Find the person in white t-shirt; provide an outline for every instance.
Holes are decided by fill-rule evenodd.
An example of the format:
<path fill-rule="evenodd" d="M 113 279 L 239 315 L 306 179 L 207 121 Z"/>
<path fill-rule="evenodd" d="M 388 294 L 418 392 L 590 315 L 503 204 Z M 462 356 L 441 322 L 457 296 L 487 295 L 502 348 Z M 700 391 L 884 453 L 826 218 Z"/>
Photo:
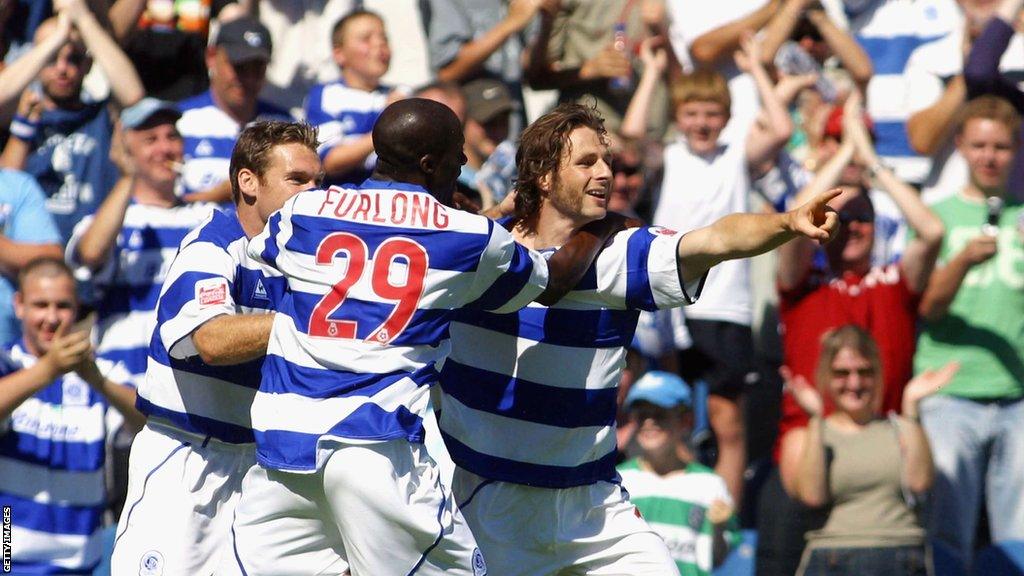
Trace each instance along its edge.
<path fill-rule="evenodd" d="M 768 169 L 792 134 L 793 125 L 761 62 L 758 43 L 747 36 L 736 54 L 736 67 L 753 77 L 763 108 L 758 119 L 746 129 L 743 137 L 725 140 L 721 135 L 730 118 L 732 98 L 726 79 L 720 73 L 703 68 L 682 76 L 671 84 L 675 125 L 681 137 L 665 148 L 663 192 L 656 204 L 652 223 L 679 231 L 702 227 L 726 215 L 749 210 L 748 203 L 752 180 Z M 686 310 L 686 322 L 694 345 L 685 352 L 680 365 L 688 381 L 704 379 L 710 384 L 709 416 L 720 449 L 715 471 L 724 478 L 736 503 L 741 500 L 746 451 L 740 398 L 745 384 L 753 377 L 752 303 L 749 261 L 729 261 L 713 268 L 701 301 Z M 623 126 L 624 135 L 641 122 L 651 71 L 642 80 Z M 649 54 L 644 56 L 660 66 L 646 66 L 649 71 L 663 66 L 664 57 Z"/>

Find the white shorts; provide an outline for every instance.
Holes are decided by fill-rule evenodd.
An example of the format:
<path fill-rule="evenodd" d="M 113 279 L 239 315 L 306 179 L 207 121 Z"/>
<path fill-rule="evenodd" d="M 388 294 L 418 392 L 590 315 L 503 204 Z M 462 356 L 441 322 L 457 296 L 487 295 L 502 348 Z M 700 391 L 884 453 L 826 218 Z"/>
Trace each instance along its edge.
<path fill-rule="evenodd" d="M 539 488 L 505 482 L 488 480 L 457 467 L 453 479 L 453 493 L 483 552 L 492 573 L 507 576 L 585 575 L 590 576 L 678 576 L 679 571 L 663 541 L 642 518 L 622 487 L 610 482 L 561 489 Z"/>
<path fill-rule="evenodd" d="M 134 439 L 129 460 L 129 484 L 126 501 L 117 529 L 111 565 L 111 576 L 192 576 L 213 574 L 224 553 L 230 554 L 230 526 L 244 474 L 255 465 L 254 445 L 226 444 L 156 423 L 148 423 Z"/>
<path fill-rule="evenodd" d="M 422 445 L 399 440 L 380 443 L 338 446 L 319 472 L 300 474 L 254 468 L 247 474 L 232 531 L 241 571 L 250 576 L 307 576 L 313 574 L 342 574 L 350 563 L 353 576 L 389 576 L 424 575 L 481 576 L 487 573 L 482 554 L 449 493 L 440 482 L 437 468 Z"/>

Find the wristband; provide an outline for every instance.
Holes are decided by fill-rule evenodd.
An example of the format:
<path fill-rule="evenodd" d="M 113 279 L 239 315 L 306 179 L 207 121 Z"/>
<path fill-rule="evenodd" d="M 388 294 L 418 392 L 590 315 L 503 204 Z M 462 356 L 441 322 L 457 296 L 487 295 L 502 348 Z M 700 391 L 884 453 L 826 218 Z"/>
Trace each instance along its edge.
<path fill-rule="evenodd" d="M 24 116 L 16 115 L 12 120 L 9 130 L 10 134 L 22 140 L 27 141 L 32 140 L 36 135 L 39 125 L 38 121 L 33 121 Z"/>
<path fill-rule="evenodd" d="M 868 167 L 867 170 L 869 175 L 871 179 L 876 179 L 878 174 L 882 170 L 886 168 L 886 167 L 881 161 L 877 161 Z"/>

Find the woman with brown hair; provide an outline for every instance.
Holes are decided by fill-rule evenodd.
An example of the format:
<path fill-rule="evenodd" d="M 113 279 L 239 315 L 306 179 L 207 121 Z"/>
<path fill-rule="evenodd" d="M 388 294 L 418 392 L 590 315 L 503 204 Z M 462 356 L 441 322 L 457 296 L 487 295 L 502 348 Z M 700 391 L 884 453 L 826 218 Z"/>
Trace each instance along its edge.
<path fill-rule="evenodd" d="M 915 511 L 915 496 L 927 492 L 933 481 L 933 466 L 928 442 L 919 423 L 918 403 L 947 383 L 959 367 L 955 362 L 917 375 L 904 387 L 901 416 L 880 417 L 882 370 L 877 345 L 867 332 L 851 324 L 830 331 L 823 339 L 816 375 L 817 388 L 784 367 L 782 371 L 789 392 L 811 419 L 808 427 L 790 432 L 801 436 L 790 444 L 789 456 L 798 458 L 797 474 L 785 483 L 788 490 L 808 507 L 828 507 L 828 517 L 822 529 L 806 533 L 808 542 L 798 576 L 849 574 L 925 575 L 932 573 L 923 524 Z"/>

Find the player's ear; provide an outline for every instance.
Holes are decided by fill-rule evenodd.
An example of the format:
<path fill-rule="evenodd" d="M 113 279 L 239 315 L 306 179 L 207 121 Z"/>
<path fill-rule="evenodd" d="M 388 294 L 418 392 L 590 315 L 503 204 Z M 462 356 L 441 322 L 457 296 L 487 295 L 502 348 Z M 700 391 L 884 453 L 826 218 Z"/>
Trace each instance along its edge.
<path fill-rule="evenodd" d="M 251 170 L 246 168 L 239 169 L 237 177 L 239 191 L 247 204 L 252 204 L 259 192 L 259 176 Z"/>
<path fill-rule="evenodd" d="M 425 154 L 420 158 L 418 163 L 420 171 L 425 174 L 432 175 L 437 171 L 438 165 L 437 160 L 433 154 Z"/>
<path fill-rule="evenodd" d="M 553 178 L 554 172 L 550 171 L 539 178 L 537 182 L 538 183 L 538 187 L 543 193 L 548 194 L 552 191 L 553 183 Z"/>

